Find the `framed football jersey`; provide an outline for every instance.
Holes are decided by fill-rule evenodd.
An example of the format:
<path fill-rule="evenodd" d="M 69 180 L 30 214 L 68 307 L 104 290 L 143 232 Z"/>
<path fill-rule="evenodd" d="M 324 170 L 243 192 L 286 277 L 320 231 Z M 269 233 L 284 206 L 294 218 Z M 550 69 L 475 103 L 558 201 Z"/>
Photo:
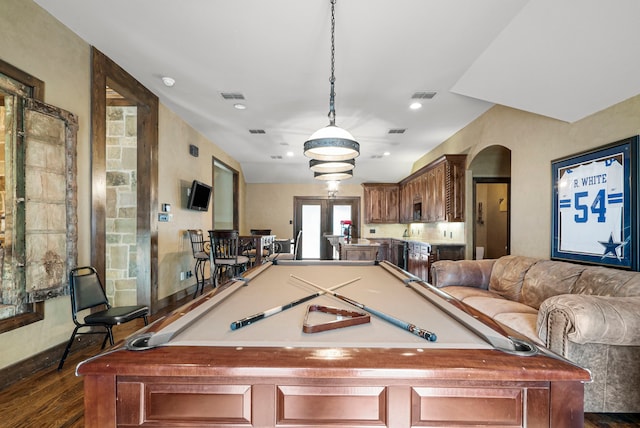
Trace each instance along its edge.
<path fill-rule="evenodd" d="M 638 270 L 638 190 L 637 186 L 639 137 L 635 136 L 592 151 L 552 161 L 553 198 L 552 203 L 552 242 L 551 259 L 575 261 Z"/>

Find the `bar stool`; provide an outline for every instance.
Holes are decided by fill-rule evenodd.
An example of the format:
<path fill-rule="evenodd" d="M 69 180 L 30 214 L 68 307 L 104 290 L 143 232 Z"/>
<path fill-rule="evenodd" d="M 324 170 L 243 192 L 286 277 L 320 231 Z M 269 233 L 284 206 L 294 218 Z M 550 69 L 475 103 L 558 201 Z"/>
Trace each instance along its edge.
<path fill-rule="evenodd" d="M 210 242 L 205 240 L 204 237 L 203 231 L 199 229 L 189 229 L 188 231 L 191 243 L 193 256 L 196 261 L 195 262 L 194 270 L 196 278 L 196 289 L 193 297 L 197 297 L 198 289 L 202 295 L 204 290 L 205 280 L 204 275 L 206 262 L 209 261 L 209 252 Z"/>

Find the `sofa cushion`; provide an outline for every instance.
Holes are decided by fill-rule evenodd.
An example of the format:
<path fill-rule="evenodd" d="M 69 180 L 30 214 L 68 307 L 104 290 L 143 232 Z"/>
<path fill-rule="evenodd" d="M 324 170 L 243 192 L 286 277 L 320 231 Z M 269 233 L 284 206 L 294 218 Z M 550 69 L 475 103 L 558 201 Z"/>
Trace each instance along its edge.
<path fill-rule="evenodd" d="M 602 267 L 590 267 L 583 272 L 576 284 L 573 294 L 579 294 L 622 297 L 640 296 L 640 275 L 636 272 L 626 271 Z"/>
<path fill-rule="evenodd" d="M 504 325 L 522 334 L 536 344 L 544 346 L 544 342 L 539 337 L 537 333 L 536 323 L 537 323 L 537 313 L 512 313 L 508 312 L 506 313 L 497 314 L 494 319 Z"/>
<path fill-rule="evenodd" d="M 521 291 L 525 275 L 531 266 L 540 261 L 540 259 L 521 256 L 505 256 L 496 260 L 494 264 L 490 279 L 489 289 L 507 299 L 522 303 Z"/>
<path fill-rule="evenodd" d="M 467 304 L 477 309 L 488 316 L 495 319 L 498 314 L 508 313 L 523 314 L 532 314 L 537 316 L 538 311 L 535 309 L 523 304 L 505 299 L 486 296 L 472 296 L 462 300 Z"/>
<path fill-rule="evenodd" d="M 581 275 L 587 268 L 587 266 L 564 262 L 546 260 L 542 260 L 530 267 L 524 279 L 522 290 L 522 303 L 523 303 L 538 309 L 544 300 L 555 295 L 566 294 L 571 294 L 575 292 L 576 285 Z"/>
<path fill-rule="evenodd" d="M 432 284 L 437 287 L 452 286 L 450 285 L 461 286 L 467 286 L 488 289 L 491 273 L 495 260 L 491 259 L 483 260 L 460 260 L 456 261 L 448 260 L 442 260 L 434 262 L 431 267 L 431 276 Z"/>
<path fill-rule="evenodd" d="M 532 308 L 520 303 L 508 300 L 493 292 L 476 288 L 461 286 L 448 286 L 441 289 L 459 300 L 483 313 L 498 322 L 520 333 L 536 343 L 542 345 L 544 344 L 537 334 L 536 324 L 538 311 Z"/>
<path fill-rule="evenodd" d="M 465 286 L 447 286 L 440 289 L 461 301 L 466 301 L 464 300 L 470 297 L 487 297 L 499 299 L 504 299 L 503 297 L 497 294 L 487 290 Z"/>

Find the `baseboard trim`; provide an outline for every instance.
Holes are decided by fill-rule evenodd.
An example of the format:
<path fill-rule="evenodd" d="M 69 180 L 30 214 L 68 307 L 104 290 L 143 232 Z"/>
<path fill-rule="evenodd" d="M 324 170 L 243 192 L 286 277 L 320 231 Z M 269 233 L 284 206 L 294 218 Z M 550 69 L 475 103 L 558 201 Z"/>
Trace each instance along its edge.
<path fill-rule="evenodd" d="M 64 342 L 41 352 L 21 361 L 0 370 L 0 390 L 31 376 L 36 372 L 58 364 L 66 346 L 67 342 Z M 101 344 L 103 340 L 103 335 L 84 335 L 77 336 L 69 355 L 87 347 Z"/>
<path fill-rule="evenodd" d="M 196 290 L 197 284 L 192 284 L 194 285 L 188 287 L 173 294 L 163 299 L 157 301 L 154 305 L 154 309 L 153 311 L 154 315 L 162 314 L 164 309 L 169 308 L 174 309 L 180 305 L 188 302 L 188 297 L 192 297 Z M 210 287 L 211 284 L 208 278 L 204 280 L 205 282 L 204 288 Z"/>
<path fill-rule="evenodd" d="M 65 342 L 50 348 L 4 368 L 0 370 L 0 390 L 33 375 L 37 371 L 43 370 L 58 364 L 66 346 L 67 342 Z M 188 298 L 192 296 L 196 289 L 196 284 L 180 291 L 157 302 L 154 310 L 156 316 L 173 309 L 182 304 L 189 301 Z M 101 344 L 104 338 L 102 335 L 77 335 L 69 355 L 87 347 Z M 208 279 L 205 284 L 205 288 L 210 285 Z"/>

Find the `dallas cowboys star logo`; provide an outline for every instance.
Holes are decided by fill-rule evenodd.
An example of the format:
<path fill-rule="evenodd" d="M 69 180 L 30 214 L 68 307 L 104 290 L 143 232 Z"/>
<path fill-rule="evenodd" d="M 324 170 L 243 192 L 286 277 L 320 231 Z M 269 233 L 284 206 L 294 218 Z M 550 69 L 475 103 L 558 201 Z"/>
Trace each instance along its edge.
<path fill-rule="evenodd" d="M 613 233 L 611 233 L 608 241 L 597 241 L 604 246 L 604 252 L 601 258 L 610 257 L 616 257 L 619 261 L 621 257 L 618 254 L 618 248 L 622 247 L 628 243 L 628 240 L 624 242 L 615 242 L 613 238 Z"/>

